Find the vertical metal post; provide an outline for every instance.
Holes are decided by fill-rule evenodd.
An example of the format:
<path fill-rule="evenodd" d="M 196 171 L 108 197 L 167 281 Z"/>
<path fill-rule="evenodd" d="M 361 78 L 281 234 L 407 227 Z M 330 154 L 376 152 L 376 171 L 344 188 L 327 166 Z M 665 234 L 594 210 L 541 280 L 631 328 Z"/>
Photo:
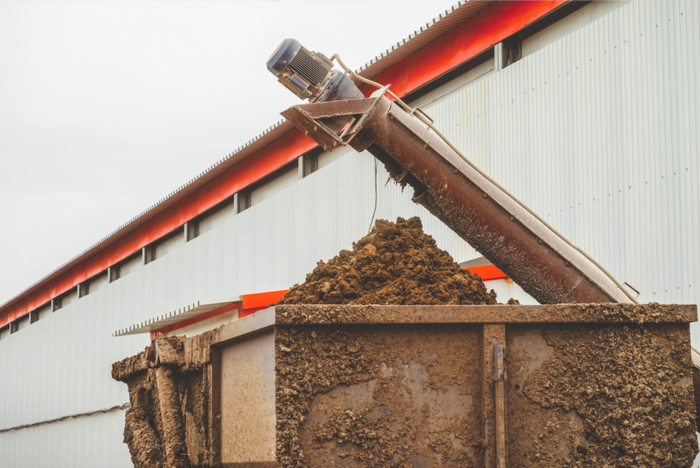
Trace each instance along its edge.
<path fill-rule="evenodd" d="M 495 425 L 496 447 L 496 467 L 501 468 L 506 468 L 506 440 L 505 407 L 505 393 L 504 382 L 506 378 L 504 364 L 504 345 L 495 342 L 493 348 L 495 392 Z"/>
<path fill-rule="evenodd" d="M 77 299 L 79 299 L 89 294 L 89 283 L 90 282 L 86 281 L 77 285 Z"/>
<path fill-rule="evenodd" d="M 503 42 L 498 42 L 494 47 L 494 69 L 496 72 L 500 71 L 504 68 L 503 51 Z"/>
<path fill-rule="evenodd" d="M 504 40 L 500 44 L 502 45 L 501 52 L 501 68 L 505 68 L 510 65 L 518 61 L 522 58 L 522 39 L 521 34 L 517 33 L 512 36 Z"/>
<path fill-rule="evenodd" d="M 156 259 L 156 247 L 155 242 L 151 244 L 146 246 L 142 248 L 142 253 L 143 263 L 144 265 L 149 263 Z"/>
<path fill-rule="evenodd" d="M 298 157 L 298 179 L 300 180 L 304 178 L 304 156 L 302 155 Z"/>
<path fill-rule="evenodd" d="M 211 363 L 207 366 L 210 385 L 209 386 L 209 425 L 210 437 L 212 456 L 211 461 L 216 464 L 221 464 L 222 445 L 221 444 L 221 349 L 213 346 L 210 349 Z"/>
<path fill-rule="evenodd" d="M 506 377 L 505 366 L 505 324 L 485 324 L 483 328 L 482 395 L 482 401 L 484 464 L 485 468 L 506 468 L 506 434 L 505 411 L 505 392 L 504 381 Z"/>

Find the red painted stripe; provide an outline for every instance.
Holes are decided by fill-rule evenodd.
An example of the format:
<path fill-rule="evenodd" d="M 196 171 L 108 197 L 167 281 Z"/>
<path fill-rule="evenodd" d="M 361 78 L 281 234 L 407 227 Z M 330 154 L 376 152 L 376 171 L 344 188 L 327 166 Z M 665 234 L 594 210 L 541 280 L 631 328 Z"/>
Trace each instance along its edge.
<path fill-rule="evenodd" d="M 162 328 L 154 331 L 150 333 L 151 339 L 152 340 L 157 337 L 172 331 L 189 326 L 236 309 L 239 307 L 239 303 L 234 303 L 229 305 L 203 314 Z"/>
<path fill-rule="evenodd" d="M 501 279 L 506 279 L 507 275 L 500 270 L 494 265 L 483 265 L 485 266 L 480 266 L 465 268 L 467 270 L 473 275 L 478 275 L 484 281 L 494 280 Z"/>
<path fill-rule="evenodd" d="M 254 182 L 263 178 L 317 145 L 298 130 L 292 130 L 186 198 L 160 215 L 55 280 L 49 282 L 39 290 L 0 312 L 0 327 L 4 326 L 115 264 Z M 485 50 L 563 4 L 565 0 L 497 2 L 427 46 L 379 74 L 374 80 L 383 83 L 391 83 L 393 92 L 402 96 L 429 82 Z"/>
<path fill-rule="evenodd" d="M 373 80 L 383 84 L 391 84 L 391 89 L 399 98 L 433 80 L 486 50 L 565 3 L 567 0 L 550 0 L 546 1 L 517 1 L 495 2 L 479 14 L 471 18 L 430 44 L 376 76 Z M 368 94 L 375 89 L 366 89 Z"/>

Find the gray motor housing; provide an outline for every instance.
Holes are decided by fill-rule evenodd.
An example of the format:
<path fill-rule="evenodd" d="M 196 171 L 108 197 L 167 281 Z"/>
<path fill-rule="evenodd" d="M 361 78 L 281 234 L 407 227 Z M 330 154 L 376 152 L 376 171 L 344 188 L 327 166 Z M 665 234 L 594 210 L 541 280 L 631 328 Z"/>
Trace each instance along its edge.
<path fill-rule="evenodd" d="M 297 40 L 289 38 L 283 41 L 272 54 L 267 63 L 268 70 L 275 75 L 282 84 L 302 99 L 314 100 L 321 95 L 324 89 L 329 82 L 333 73 L 332 68 L 334 64 L 323 54 L 310 51 L 302 46 Z"/>

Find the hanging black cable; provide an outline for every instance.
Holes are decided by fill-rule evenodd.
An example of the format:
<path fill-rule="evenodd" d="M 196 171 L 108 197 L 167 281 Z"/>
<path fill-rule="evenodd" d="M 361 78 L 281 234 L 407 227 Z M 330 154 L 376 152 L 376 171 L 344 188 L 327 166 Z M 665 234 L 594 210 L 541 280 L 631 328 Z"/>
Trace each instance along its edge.
<path fill-rule="evenodd" d="M 374 193 L 375 197 L 374 204 L 374 208 L 371 220 L 369 226 L 368 233 L 371 232 L 372 227 L 377 210 L 378 200 L 377 176 L 377 159 L 373 157 L 374 161 Z"/>

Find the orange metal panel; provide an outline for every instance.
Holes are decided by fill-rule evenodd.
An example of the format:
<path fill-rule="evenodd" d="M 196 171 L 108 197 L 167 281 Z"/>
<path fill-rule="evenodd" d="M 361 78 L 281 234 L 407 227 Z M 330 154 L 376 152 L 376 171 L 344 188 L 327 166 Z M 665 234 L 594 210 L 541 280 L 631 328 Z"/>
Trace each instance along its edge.
<path fill-rule="evenodd" d="M 270 304 L 274 304 L 286 294 L 289 290 L 278 290 L 280 291 L 267 292 L 255 294 L 242 295 L 242 305 L 244 310 L 256 308 L 267 308 Z"/>
<path fill-rule="evenodd" d="M 480 266 L 465 268 L 465 270 L 469 271 L 473 275 L 477 275 L 481 277 L 482 281 L 487 281 L 491 280 L 504 279 L 508 278 L 507 275 L 500 270 L 494 265 L 486 265 Z"/>

